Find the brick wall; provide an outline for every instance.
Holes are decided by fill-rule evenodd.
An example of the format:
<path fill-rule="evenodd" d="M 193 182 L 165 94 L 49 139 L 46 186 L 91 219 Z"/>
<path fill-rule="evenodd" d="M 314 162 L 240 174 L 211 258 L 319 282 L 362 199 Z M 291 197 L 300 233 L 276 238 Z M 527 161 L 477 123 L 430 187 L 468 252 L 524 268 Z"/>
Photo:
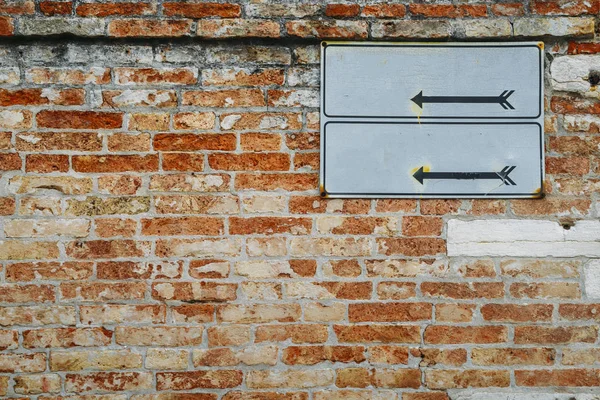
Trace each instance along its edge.
<path fill-rule="evenodd" d="M 600 318 L 600 104 L 597 88 L 600 78 L 600 43 L 594 42 L 599 0 L 455 1 L 352 3 L 249 1 L 240 3 L 43 1 L 0 1 L 0 93 L 0 398 L 92 400 L 334 400 L 338 399 L 435 400 L 597 400 L 600 372 L 598 325 Z M 319 40 L 323 38 L 380 39 L 534 39 L 546 42 L 546 198 L 539 200 L 330 200 L 318 198 L 319 131 Z"/>

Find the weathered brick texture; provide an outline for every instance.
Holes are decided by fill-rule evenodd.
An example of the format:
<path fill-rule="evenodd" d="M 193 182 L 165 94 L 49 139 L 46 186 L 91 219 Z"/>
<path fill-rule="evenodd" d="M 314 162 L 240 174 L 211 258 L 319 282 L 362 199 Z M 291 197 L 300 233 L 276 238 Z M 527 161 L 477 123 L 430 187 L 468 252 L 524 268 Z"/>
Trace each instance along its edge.
<path fill-rule="evenodd" d="M 0 398 L 52 400 L 390 400 L 591 400 L 599 387 L 600 262 L 600 100 L 600 45 L 597 41 L 599 0 L 326 2 L 322 1 L 70 1 L 0 0 L 0 113 Z M 540 200 L 328 199 L 319 198 L 319 39 L 366 40 L 543 40 L 546 45 L 546 197 Z"/>

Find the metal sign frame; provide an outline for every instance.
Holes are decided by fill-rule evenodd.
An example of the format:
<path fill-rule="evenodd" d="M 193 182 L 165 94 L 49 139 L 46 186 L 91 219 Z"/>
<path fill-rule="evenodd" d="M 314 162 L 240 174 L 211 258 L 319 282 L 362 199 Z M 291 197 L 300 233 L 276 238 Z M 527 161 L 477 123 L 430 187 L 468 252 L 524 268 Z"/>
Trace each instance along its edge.
<path fill-rule="evenodd" d="M 543 42 L 478 43 L 474 42 L 462 43 L 349 42 L 339 42 L 323 41 L 321 45 L 321 102 L 320 137 L 321 141 L 320 158 L 320 192 L 323 197 L 338 198 L 538 198 L 543 197 L 544 167 L 544 154 L 543 99 L 544 93 L 543 76 L 544 72 L 543 51 L 544 47 Z M 342 112 L 328 112 L 327 95 L 327 73 L 328 63 L 327 50 L 334 47 L 402 48 L 407 49 L 437 48 L 451 50 L 455 48 L 496 48 L 535 47 L 539 55 L 539 72 L 536 104 L 526 103 L 533 108 L 524 115 L 518 116 L 478 115 L 445 116 L 431 115 L 369 115 L 369 110 L 362 115 L 346 115 Z M 482 127 L 494 125 L 537 126 L 539 149 L 536 168 L 531 173 L 539 174 L 539 185 L 530 191 L 514 191 L 510 193 L 501 193 L 497 191 L 451 191 L 447 190 L 423 192 L 406 190 L 398 191 L 372 191 L 354 192 L 354 186 L 349 183 L 351 190 L 337 191 L 328 190 L 332 185 L 326 181 L 327 161 L 327 130 L 340 123 L 351 124 L 368 124 L 372 127 L 390 125 L 404 126 L 417 124 L 425 126 L 477 125 Z M 481 172 L 431 171 L 422 168 L 414 171 L 414 179 L 422 184 L 424 180 L 457 180 L 500 179 L 500 184 L 515 185 L 510 176 L 515 167 L 508 165 L 501 169 Z M 429 96 L 421 91 L 410 100 L 422 109 L 424 103 L 496 103 L 504 109 L 513 109 L 510 97 L 514 91 L 507 90 L 494 96 Z M 528 170 L 532 170 L 533 164 Z"/>

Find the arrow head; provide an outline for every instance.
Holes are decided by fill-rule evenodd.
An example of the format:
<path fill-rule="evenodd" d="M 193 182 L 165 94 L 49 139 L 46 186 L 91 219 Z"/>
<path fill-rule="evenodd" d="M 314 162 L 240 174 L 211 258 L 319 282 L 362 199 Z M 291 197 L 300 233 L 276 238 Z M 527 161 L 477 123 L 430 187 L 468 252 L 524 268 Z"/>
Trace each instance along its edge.
<path fill-rule="evenodd" d="M 423 95 L 422 90 L 421 92 L 412 98 L 411 100 L 421 108 L 423 108 Z"/>
<path fill-rule="evenodd" d="M 423 184 L 424 172 L 423 167 L 420 167 L 413 175 L 414 178 L 421 184 Z"/>

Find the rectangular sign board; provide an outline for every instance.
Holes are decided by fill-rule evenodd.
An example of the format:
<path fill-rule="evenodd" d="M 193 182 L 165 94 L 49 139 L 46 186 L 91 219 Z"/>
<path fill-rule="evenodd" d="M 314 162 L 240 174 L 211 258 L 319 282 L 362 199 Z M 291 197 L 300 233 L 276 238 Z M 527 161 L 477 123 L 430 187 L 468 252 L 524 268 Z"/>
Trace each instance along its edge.
<path fill-rule="evenodd" d="M 322 42 L 321 66 L 321 193 L 328 197 L 435 197 L 442 198 L 463 197 L 498 198 L 541 197 L 544 176 L 543 113 L 543 43 L 409 43 Z"/>

